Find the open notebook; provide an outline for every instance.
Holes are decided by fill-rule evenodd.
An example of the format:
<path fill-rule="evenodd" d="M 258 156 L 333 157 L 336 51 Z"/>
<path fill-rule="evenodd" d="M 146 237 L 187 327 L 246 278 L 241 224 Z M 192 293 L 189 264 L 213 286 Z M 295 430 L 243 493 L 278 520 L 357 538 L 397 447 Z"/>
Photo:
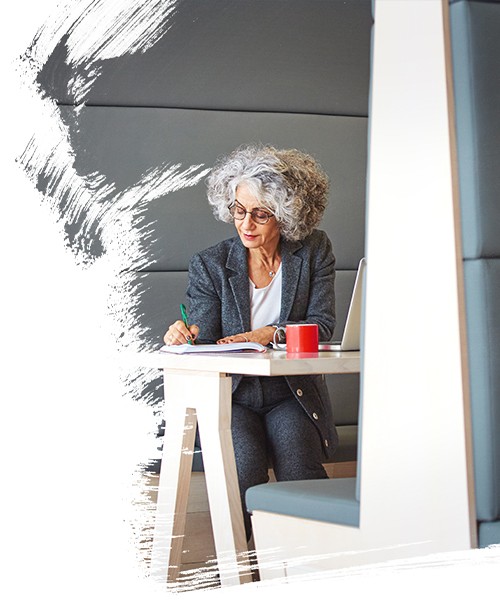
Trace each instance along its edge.
<path fill-rule="evenodd" d="M 169 353 L 182 354 L 209 353 L 247 352 L 266 352 L 266 347 L 256 342 L 243 342 L 239 343 L 217 344 L 197 344 L 191 345 L 187 344 L 167 346 L 167 345 L 161 347 L 159 351 Z"/>
<path fill-rule="evenodd" d="M 361 326 L 362 303 L 366 266 L 366 259 L 362 258 L 358 266 L 356 277 L 349 307 L 345 326 L 341 342 L 323 343 L 319 343 L 319 349 L 325 351 L 356 351 L 360 349 Z"/>

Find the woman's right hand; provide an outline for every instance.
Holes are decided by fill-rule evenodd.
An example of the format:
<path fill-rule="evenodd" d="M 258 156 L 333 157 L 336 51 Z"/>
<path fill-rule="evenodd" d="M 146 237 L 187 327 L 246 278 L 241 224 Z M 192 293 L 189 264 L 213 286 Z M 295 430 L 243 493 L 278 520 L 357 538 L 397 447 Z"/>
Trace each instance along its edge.
<path fill-rule="evenodd" d="M 167 345 L 177 345 L 184 344 L 190 341 L 194 341 L 197 337 L 199 333 L 199 327 L 196 325 L 190 325 L 188 329 L 182 320 L 176 320 L 168 329 L 164 336 L 164 343 Z"/>

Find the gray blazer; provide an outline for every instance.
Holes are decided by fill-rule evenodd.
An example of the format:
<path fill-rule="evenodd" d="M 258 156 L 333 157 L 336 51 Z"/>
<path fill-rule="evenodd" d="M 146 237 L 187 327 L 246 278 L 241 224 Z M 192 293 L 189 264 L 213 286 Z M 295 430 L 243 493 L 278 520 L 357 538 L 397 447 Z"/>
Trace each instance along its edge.
<path fill-rule="evenodd" d="M 190 263 L 187 293 L 190 322 L 200 326 L 199 343 L 215 343 L 216 339 L 250 330 L 250 293 L 246 250 L 238 236 L 224 241 L 193 256 Z M 281 239 L 282 279 L 282 300 L 279 325 L 301 322 L 318 324 L 320 341 L 332 340 L 335 323 L 335 297 L 334 293 L 335 261 L 330 241 L 324 231 L 316 230 L 307 238 L 297 243 Z M 320 434 L 326 457 L 331 457 L 338 443 L 327 386 L 323 376 L 286 376 L 287 383 L 297 400 L 309 416 Z M 233 399 L 238 397 L 238 388 L 242 375 L 233 375 Z M 245 394 L 252 393 L 252 386 L 245 386 Z"/>

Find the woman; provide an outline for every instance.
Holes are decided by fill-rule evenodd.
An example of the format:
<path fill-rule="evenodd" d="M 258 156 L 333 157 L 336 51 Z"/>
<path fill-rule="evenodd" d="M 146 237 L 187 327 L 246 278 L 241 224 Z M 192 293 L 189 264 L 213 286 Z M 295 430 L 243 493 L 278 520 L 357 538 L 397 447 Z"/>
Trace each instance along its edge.
<path fill-rule="evenodd" d="M 171 325 L 164 337 L 165 344 L 181 344 L 192 339 L 202 343 L 258 342 L 264 345 L 272 343 L 276 327 L 298 322 L 318 324 L 320 341 L 331 340 L 335 326 L 334 269 L 335 261 L 327 234 L 316 229 L 327 205 L 328 179 L 314 159 L 296 150 L 279 150 L 272 147 L 241 147 L 217 163 L 208 179 L 208 198 L 216 217 L 226 222 L 234 222 L 237 235 L 195 255 L 190 262 L 187 294 L 191 325 L 187 328 L 180 320 Z M 245 509 L 245 492 L 249 487 L 268 481 L 268 467 L 272 464 L 277 481 L 327 478 L 322 462 L 334 452 L 338 441 L 324 376 L 271 377 L 233 376 L 232 432 L 247 538 L 251 535 L 250 517 Z"/>

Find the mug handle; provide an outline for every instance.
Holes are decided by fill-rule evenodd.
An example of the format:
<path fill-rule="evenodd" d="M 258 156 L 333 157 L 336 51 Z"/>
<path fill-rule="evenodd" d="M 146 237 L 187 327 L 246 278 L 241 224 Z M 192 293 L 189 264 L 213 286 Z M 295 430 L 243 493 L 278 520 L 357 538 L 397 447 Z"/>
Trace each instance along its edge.
<path fill-rule="evenodd" d="M 284 327 L 276 327 L 273 336 L 273 349 L 278 350 L 285 350 L 286 348 L 286 343 L 279 343 L 279 339 L 280 339 L 279 333 L 281 332 L 286 335 L 286 328 Z"/>

